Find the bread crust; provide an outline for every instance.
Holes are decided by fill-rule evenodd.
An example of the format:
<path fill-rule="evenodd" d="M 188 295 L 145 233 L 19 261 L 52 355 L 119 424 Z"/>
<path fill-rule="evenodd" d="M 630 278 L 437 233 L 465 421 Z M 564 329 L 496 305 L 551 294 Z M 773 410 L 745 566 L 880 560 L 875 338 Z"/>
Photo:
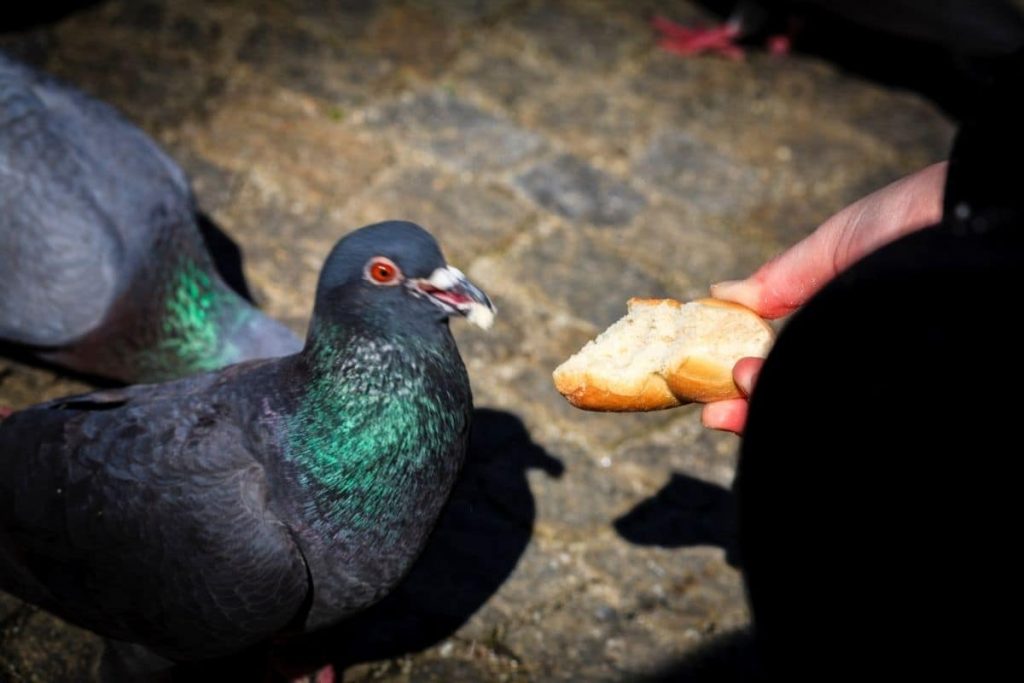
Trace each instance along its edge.
<path fill-rule="evenodd" d="M 637 393 L 625 394 L 612 390 L 604 380 L 589 373 L 559 372 L 555 370 L 554 379 L 556 389 L 575 407 L 588 410 L 612 412 L 651 411 L 679 406 L 683 404 L 671 390 L 665 378 L 652 372 L 642 383 Z"/>
<path fill-rule="evenodd" d="M 690 354 L 681 359 L 664 373 L 653 372 L 635 382 L 627 382 L 617 378 L 613 379 L 588 370 L 568 370 L 564 364 L 554 371 L 553 378 L 556 389 L 575 407 L 593 411 L 618 412 L 652 411 L 670 408 L 693 402 L 704 403 L 742 397 L 742 393 L 732 379 L 732 365 L 697 354 Z M 758 322 L 773 340 L 775 335 L 771 326 L 749 309 L 735 303 L 712 299 L 699 299 L 695 303 L 733 310 Z M 666 304 L 679 309 L 684 303 L 671 299 L 632 298 L 627 302 L 630 310 L 637 306 L 656 306 Z"/>

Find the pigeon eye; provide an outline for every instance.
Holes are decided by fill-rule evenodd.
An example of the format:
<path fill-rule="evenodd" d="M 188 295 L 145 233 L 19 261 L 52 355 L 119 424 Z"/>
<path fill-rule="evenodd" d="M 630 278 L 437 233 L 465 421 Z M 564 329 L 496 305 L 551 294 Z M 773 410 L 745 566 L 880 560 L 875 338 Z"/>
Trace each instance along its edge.
<path fill-rule="evenodd" d="M 391 260 L 384 257 L 375 257 L 367 264 L 366 273 L 368 277 L 373 283 L 381 285 L 389 285 L 396 284 L 400 273 L 399 269 Z"/>

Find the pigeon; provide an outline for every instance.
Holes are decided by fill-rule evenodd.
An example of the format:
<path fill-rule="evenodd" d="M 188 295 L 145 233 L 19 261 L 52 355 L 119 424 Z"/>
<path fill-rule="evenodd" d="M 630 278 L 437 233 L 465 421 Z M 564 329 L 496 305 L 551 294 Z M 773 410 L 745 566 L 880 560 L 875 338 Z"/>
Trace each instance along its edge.
<path fill-rule="evenodd" d="M 173 663 L 225 656 L 286 635 L 324 628 L 378 601 L 403 578 L 419 554 L 450 493 L 465 456 L 472 409 L 471 385 L 447 320 L 458 314 L 486 328 L 496 312 L 489 298 L 454 267 L 447 266 L 435 238 L 414 223 L 391 221 L 361 228 L 340 239 L 321 270 L 309 334 L 302 352 L 286 357 L 254 360 L 164 383 L 114 388 L 46 403 L 14 413 L 0 423 L 0 589 L 111 639 L 139 645 Z"/>
<path fill-rule="evenodd" d="M 23 348 L 39 359 L 82 373 L 129 383 L 164 381 L 254 358 L 289 355 L 301 349 L 301 340 L 283 325 L 266 316 L 228 286 L 218 273 L 198 226 L 196 203 L 185 174 L 150 138 L 111 107 L 0 53 L 0 322 L 0 340 Z"/>

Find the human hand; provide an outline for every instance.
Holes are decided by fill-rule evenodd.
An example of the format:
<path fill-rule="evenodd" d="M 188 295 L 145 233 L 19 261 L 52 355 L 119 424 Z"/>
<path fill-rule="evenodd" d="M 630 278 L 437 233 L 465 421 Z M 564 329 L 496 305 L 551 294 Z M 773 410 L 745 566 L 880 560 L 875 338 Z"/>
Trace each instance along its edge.
<path fill-rule="evenodd" d="M 746 280 L 723 282 L 711 286 L 711 296 L 745 305 L 766 319 L 775 319 L 793 312 L 839 273 L 867 254 L 904 235 L 936 223 L 941 219 L 943 194 L 948 163 L 940 162 L 903 178 L 853 203 L 827 220 L 810 235 L 768 262 Z M 746 398 L 710 403 L 703 408 L 702 420 L 705 427 L 742 433 L 746 420 L 747 404 L 762 363 L 761 359 L 748 358 L 740 361 L 734 368 L 733 379 Z"/>

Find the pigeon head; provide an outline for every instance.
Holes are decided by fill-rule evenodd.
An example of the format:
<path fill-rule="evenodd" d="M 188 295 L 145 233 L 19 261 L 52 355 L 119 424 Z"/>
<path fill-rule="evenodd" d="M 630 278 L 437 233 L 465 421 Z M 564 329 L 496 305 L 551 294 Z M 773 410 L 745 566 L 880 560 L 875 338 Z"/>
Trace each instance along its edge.
<path fill-rule="evenodd" d="M 436 241 L 426 230 L 411 222 L 389 221 L 360 228 L 341 239 L 333 249 L 322 270 L 317 290 L 314 319 L 350 320 L 385 328 L 403 328 L 418 324 L 429 327 L 446 321 L 452 315 L 466 316 L 473 324 L 486 328 L 492 324 L 495 308 L 485 293 L 469 281 L 461 271 L 447 264 Z"/>

